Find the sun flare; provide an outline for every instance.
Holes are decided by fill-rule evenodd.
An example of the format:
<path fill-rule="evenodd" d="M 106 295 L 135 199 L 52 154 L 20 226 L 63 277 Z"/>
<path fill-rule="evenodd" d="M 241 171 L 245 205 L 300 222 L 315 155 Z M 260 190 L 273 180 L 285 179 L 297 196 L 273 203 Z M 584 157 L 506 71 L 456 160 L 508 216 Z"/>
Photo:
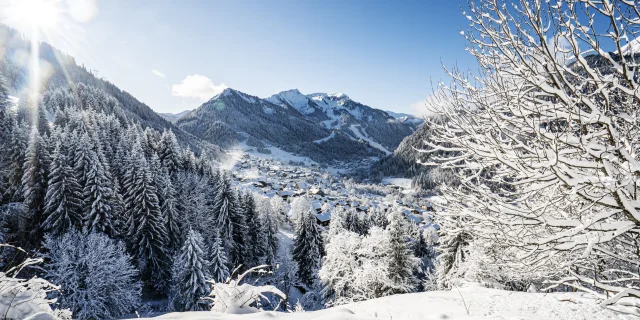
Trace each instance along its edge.
<path fill-rule="evenodd" d="M 12 1 L 6 9 L 6 16 L 14 22 L 14 23 L 23 25 L 25 27 L 32 27 L 43 29 L 51 29 L 56 27 L 60 20 L 60 1 L 56 0 L 21 0 L 19 1 Z"/>

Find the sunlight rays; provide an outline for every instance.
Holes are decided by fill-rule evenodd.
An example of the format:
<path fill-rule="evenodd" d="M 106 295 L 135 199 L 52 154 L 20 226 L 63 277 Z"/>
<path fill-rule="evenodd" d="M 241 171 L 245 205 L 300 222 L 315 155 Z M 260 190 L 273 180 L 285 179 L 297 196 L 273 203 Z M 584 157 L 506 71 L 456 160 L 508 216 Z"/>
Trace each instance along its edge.
<path fill-rule="evenodd" d="M 93 18 L 97 12 L 97 6 L 95 0 L 6 0 L 0 2 L 0 22 L 12 27 L 29 36 L 31 44 L 29 52 L 24 55 L 30 57 L 25 62 L 25 68 L 28 72 L 28 79 L 19 95 L 28 99 L 27 104 L 32 110 L 35 118 L 30 121 L 36 122 L 43 86 L 51 75 L 47 70 L 50 70 L 47 59 L 53 59 L 60 67 L 62 73 L 67 82 L 74 91 L 73 82 L 66 68 L 66 58 L 55 51 L 53 57 L 41 57 L 41 48 L 41 42 L 45 41 L 52 44 L 56 43 L 56 40 L 61 40 L 73 50 L 81 51 L 76 40 L 78 34 L 84 31 L 75 22 L 86 22 Z"/>

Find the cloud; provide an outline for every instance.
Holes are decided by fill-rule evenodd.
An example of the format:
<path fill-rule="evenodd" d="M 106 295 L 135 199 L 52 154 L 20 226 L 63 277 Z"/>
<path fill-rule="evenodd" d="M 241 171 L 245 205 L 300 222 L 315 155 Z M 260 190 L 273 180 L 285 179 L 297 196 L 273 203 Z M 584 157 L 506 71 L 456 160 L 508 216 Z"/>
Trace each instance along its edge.
<path fill-rule="evenodd" d="M 179 84 L 174 84 L 172 87 L 172 96 L 197 98 L 201 100 L 205 101 L 218 94 L 228 87 L 223 82 L 218 85 L 214 84 L 212 80 L 205 76 L 196 74 L 186 76 Z"/>
<path fill-rule="evenodd" d="M 86 22 L 90 20 L 98 14 L 97 0 L 67 0 L 67 6 L 69 15 L 74 19 L 79 22 Z"/>
<path fill-rule="evenodd" d="M 410 106 L 411 113 L 415 115 L 420 117 L 425 115 L 426 114 L 430 113 L 427 108 L 426 105 L 426 100 L 421 100 L 421 101 L 413 103 Z"/>
<path fill-rule="evenodd" d="M 165 74 L 160 71 L 156 70 L 157 69 L 152 69 L 151 72 L 155 75 L 161 78 L 165 78 L 166 77 Z"/>

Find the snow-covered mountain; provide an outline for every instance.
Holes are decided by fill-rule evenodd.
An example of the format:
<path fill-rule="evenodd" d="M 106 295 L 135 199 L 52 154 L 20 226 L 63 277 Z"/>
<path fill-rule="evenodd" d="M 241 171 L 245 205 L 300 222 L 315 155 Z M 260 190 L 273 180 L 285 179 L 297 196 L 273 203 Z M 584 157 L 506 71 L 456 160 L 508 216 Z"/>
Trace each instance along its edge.
<path fill-rule="evenodd" d="M 398 113 L 391 111 L 387 111 L 384 112 L 386 112 L 391 116 L 398 120 L 402 122 L 414 124 L 414 125 L 418 126 L 424 122 L 424 119 L 410 114 L 402 113 Z"/>
<path fill-rule="evenodd" d="M 340 93 L 329 94 L 325 93 L 316 93 L 304 95 L 297 88 L 292 90 L 284 91 L 267 98 L 266 100 L 282 107 L 296 110 L 308 119 L 329 130 L 341 132 L 355 139 L 360 139 L 366 141 L 372 146 L 382 151 L 386 154 L 390 154 L 397 147 L 404 137 L 410 135 L 421 122 L 409 121 L 409 118 L 398 119 L 387 112 L 364 105 L 349 98 L 346 94 Z"/>
<path fill-rule="evenodd" d="M 628 43 L 624 46 L 621 49 L 624 55 L 628 55 L 633 54 L 640 53 L 640 38 L 636 38 Z"/>
<path fill-rule="evenodd" d="M 309 109 L 304 115 L 295 107 L 279 105 L 229 88 L 202 105 L 195 110 L 180 118 L 176 123 L 180 128 L 201 138 L 225 148 L 231 147 L 241 142 L 266 152 L 268 146 L 274 146 L 289 152 L 305 156 L 320 162 L 359 159 L 370 156 L 380 156 L 384 154 L 384 147 L 360 133 L 357 122 L 344 122 L 364 137 L 359 139 L 356 134 L 318 124 L 319 119 L 313 119 L 308 116 L 314 112 L 321 118 L 321 113 Z"/>
<path fill-rule="evenodd" d="M 193 110 L 187 110 L 177 113 L 159 113 L 160 116 L 167 120 L 171 122 L 175 122 L 185 115 L 192 111 Z"/>

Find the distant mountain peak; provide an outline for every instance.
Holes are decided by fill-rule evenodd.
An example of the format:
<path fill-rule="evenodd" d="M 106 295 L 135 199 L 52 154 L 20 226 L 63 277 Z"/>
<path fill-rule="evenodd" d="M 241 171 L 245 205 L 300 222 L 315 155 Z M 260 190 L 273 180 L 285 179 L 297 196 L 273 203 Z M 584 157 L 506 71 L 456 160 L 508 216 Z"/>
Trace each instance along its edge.
<path fill-rule="evenodd" d="M 640 37 L 634 39 L 630 41 L 624 46 L 621 49 L 623 55 L 628 55 L 633 54 L 640 53 Z"/>

